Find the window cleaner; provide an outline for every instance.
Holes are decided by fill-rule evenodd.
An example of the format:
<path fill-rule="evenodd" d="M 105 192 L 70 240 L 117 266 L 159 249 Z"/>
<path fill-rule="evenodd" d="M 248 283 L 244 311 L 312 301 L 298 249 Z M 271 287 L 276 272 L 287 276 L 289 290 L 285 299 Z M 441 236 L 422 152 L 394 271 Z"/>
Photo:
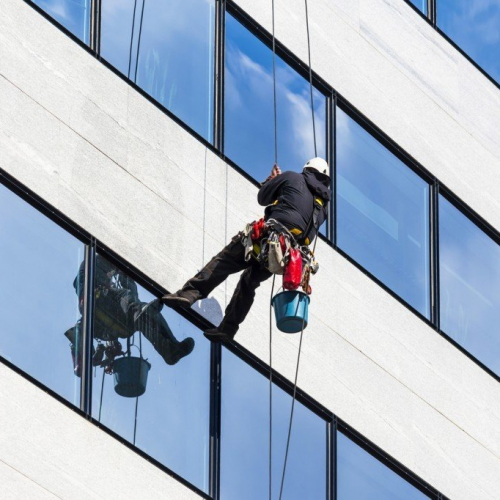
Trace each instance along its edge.
<path fill-rule="evenodd" d="M 328 201 L 331 199 L 329 167 L 324 159 L 317 157 L 310 160 L 305 164 L 301 173 L 288 171 L 282 173 L 277 164 L 273 167 L 271 174 L 262 185 L 258 193 L 258 203 L 266 207 L 264 217 L 260 220 L 247 225 L 245 229 L 234 236 L 228 245 L 208 262 L 203 269 L 185 283 L 177 293 L 163 295 L 161 301 L 171 307 L 189 308 L 198 300 L 206 298 L 211 291 L 225 280 L 230 274 L 243 271 L 233 296 L 226 309 L 224 317 L 220 325 L 205 332 L 205 336 L 212 341 L 228 341 L 232 340 L 249 311 L 255 296 L 255 290 L 278 269 L 278 274 L 286 273 L 286 268 L 281 264 L 289 262 L 291 257 L 294 263 L 289 272 L 290 276 L 289 287 L 298 286 L 304 281 L 303 269 L 309 271 L 317 268 L 308 246 L 315 238 L 319 228 L 326 218 Z M 284 254 L 280 258 L 276 237 L 280 243 L 279 247 Z M 299 259 L 301 267 L 303 259 L 308 264 L 299 270 Z M 269 252 L 270 248 L 272 256 L 269 264 Z M 296 252 L 291 250 L 299 251 L 300 260 Z"/>

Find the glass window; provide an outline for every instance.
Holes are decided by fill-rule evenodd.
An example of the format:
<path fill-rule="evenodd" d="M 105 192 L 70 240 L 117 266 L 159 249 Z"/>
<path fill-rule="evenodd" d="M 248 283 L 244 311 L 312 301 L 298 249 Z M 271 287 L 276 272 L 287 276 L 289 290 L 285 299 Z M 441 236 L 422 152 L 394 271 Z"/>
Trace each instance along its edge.
<path fill-rule="evenodd" d="M 163 0 L 102 0 L 102 26 L 101 55 L 109 62 L 165 107 L 207 140 L 212 142 L 213 134 L 213 101 L 215 0 L 171 0 L 167 2 Z"/>
<path fill-rule="evenodd" d="M 429 185 L 417 175 L 342 110 L 337 109 L 337 242 L 339 247 L 423 315 L 429 317 L 430 299 L 429 284 L 430 280 L 429 261 Z"/>
<path fill-rule="evenodd" d="M 250 500 L 268 498 L 269 478 L 269 380 L 230 352 L 223 349 L 222 375 L 221 470 L 221 498 L 229 500 Z M 283 493 L 283 497 L 290 500 L 317 499 L 326 498 L 327 470 L 327 423 L 297 401 L 295 410 Z M 281 484 L 291 405 L 291 397 L 279 388 L 273 387 L 273 454 L 272 498 L 278 498 Z"/>
<path fill-rule="evenodd" d="M 72 357 L 79 355 L 68 348 L 68 341 L 81 326 L 78 299 L 73 285 L 76 272 L 84 254 L 84 244 L 75 238 L 5 187 L 0 184 L 0 355 L 75 405 L 79 406 L 80 396 L 80 379 L 74 376 Z"/>
<path fill-rule="evenodd" d="M 449 37 L 496 81 L 500 83 L 500 27 L 500 0 L 437 0 L 437 25 Z"/>
<path fill-rule="evenodd" d="M 429 497 L 413 486 L 343 434 L 338 431 L 337 436 L 337 500 L 421 500 Z"/>
<path fill-rule="evenodd" d="M 157 302 L 144 307 L 155 298 L 115 265 L 98 254 L 96 264 L 93 362 L 94 366 L 92 415 L 97 420 L 202 490 L 208 491 L 210 363 L 210 344 L 192 324 L 169 308 L 160 309 Z"/>
<path fill-rule="evenodd" d="M 274 163 L 274 130 L 272 50 L 251 33 L 231 15 L 226 15 L 225 94 L 224 108 L 225 112 L 224 153 L 258 181 L 262 181 L 267 178 Z M 305 163 L 314 156 L 313 126 L 310 104 L 310 92 L 309 81 L 303 78 L 280 58 L 276 56 L 276 76 L 278 147 L 278 162 L 282 170 L 291 170 L 300 171 Z M 326 119 L 326 97 L 314 88 L 313 96 L 314 100 L 318 156 L 325 158 Z M 303 37 L 306 39 L 305 27 Z"/>
<path fill-rule="evenodd" d="M 426 15 L 427 15 L 427 6 L 428 0 L 410 0 L 413 5 L 414 5 L 421 11 Z"/>
<path fill-rule="evenodd" d="M 31 0 L 67 29 L 85 43 L 89 45 L 90 19 L 90 10 L 91 0 Z"/>
<path fill-rule="evenodd" d="M 500 376 L 500 336 L 498 329 L 500 318 L 500 247 L 446 199 L 440 196 L 439 200 L 440 312 L 440 325 L 442 330 L 468 351 Z"/>

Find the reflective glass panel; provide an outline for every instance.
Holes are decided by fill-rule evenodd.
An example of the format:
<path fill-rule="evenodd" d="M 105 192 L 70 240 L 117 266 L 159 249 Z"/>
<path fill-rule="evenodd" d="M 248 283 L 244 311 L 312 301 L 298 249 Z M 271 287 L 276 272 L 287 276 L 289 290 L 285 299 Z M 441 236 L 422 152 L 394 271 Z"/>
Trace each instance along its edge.
<path fill-rule="evenodd" d="M 145 308 L 154 297 L 115 265 L 98 254 L 96 264 L 93 362 L 94 366 L 92 414 L 94 418 L 202 490 L 208 491 L 210 363 L 210 344 L 192 324 L 169 308 L 158 309 L 158 301 Z"/>
<path fill-rule="evenodd" d="M 79 321 L 79 303 L 74 286 L 75 273 L 84 254 L 84 247 L 82 243 L 2 185 L 0 186 L 0 355 L 72 403 L 79 406 L 80 394 L 80 380 L 74 373 L 72 358 L 78 355 L 68 345 L 71 337 L 81 325 Z"/>
<path fill-rule="evenodd" d="M 428 0 L 410 0 L 413 5 L 414 5 L 421 11 L 426 15 L 427 15 L 427 6 Z"/>
<path fill-rule="evenodd" d="M 251 500 L 268 498 L 269 480 L 269 380 L 233 354 L 224 349 L 222 367 L 221 478 L 221 499 L 226 500 Z M 326 499 L 327 469 L 327 426 L 326 422 L 299 403 L 296 403 L 285 479 L 282 497 L 288 500 Z M 273 388 L 273 437 L 272 498 L 279 498 L 292 398 L 278 387 Z"/>
<path fill-rule="evenodd" d="M 85 43 L 89 45 L 90 19 L 90 10 L 91 0 L 31 0 L 67 29 Z"/>
<path fill-rule="evenodd" d="M 215 0 L 114 0 L 102 0 L 102 28 L 101 55 L 109 62 L 165 107 L 207 140 L 212 141 L 213 131 L 214 29 L 215 20 L 214 13 Z"/>
<path fill-rule="evenodd" d="M 337 500 L 421 500 L 429 497 L 413 486 L 343 434 L 338 431 L 337 436 Z"/>
<path fill-rule="evenodd" d="M 494 79 L 500 84 L 500 0 L 437 0 L 437 25 L 447 35 L 465 52 Z"/>
<path fill-rule="evenodd" d="M 430 300 L 429 283 L 430 279 L 429 262 L 429 186 L 409 168 L 342 110 L 337 109 L 337 242 L 339 247 L 423 315 L 429 317 Z"/>
<path fill-rule="evenodd" d="M 440 231 L 439 248 L 440 282 L 440 325 L 442 330 L 497 374 L 500 375 L 500 334 L 498 328 L 500 320 L 500 246 L 490 238 L 448 201 L 441 196 L 439 200 L 439 227 Z"/>
<path fill-rule="evenodd" d="M 263 181 L 269 175 L 274 162 L 274 131 L 272 50 L 251 33 L 231 15 L 226 15 L 225 94 L 224 110 L 225 114 L 224 149 L 225 154 L 258 181 Z M 309 81 L 301 76 L 281 59 L 276 57 L 277 130 L 278 134 L 278 163 L 282 169 L 300 171 L 305 163 L 314 156 L 314 144 Z M 325 123 L 326 99 L 324 95 L 313 89 L 318 156 L 325 157 L 326 121 Z M 306 40 L 305 29 L 303 35 Z"/>

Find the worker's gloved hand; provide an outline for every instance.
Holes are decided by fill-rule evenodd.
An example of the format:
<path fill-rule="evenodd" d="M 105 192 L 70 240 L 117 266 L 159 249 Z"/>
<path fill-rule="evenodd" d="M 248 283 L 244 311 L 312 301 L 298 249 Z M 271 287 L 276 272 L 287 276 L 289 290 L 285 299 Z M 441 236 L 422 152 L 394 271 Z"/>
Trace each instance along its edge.
<path fill-rule="evenodd" d="M 281 174 L 281 170 L 279 166 L 276 164 L 274 164 L 273 169 L 272 167 L 271 174 L 260 184 L 263 185 L 273 179 L 279 175 Z"/>
<path fill-rule="evenodd" d="M 271 179 L 276 177 L 277 176 L 281 174 L 281 170 L 279 166 L 276 164 L 274 164 L 274 165 L 271 172 L 270 177 Z"/>

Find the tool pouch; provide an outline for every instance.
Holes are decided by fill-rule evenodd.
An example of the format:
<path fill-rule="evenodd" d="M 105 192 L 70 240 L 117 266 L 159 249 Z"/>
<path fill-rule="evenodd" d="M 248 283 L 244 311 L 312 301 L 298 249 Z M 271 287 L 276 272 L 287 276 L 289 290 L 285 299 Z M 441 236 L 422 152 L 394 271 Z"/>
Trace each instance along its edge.
<path fill-rule="evenodd" d="M 253 228 L 253 223 L 249 223 L 251 224 L 247 224 L 243 233 L 242 239 L 242 243 L 245 248 L 245 252 L 244 257 L 245 261 L 249 261 L 250 260 L 252 256 L 253 246 L 253 241 L 251 236 Z"/>
<path fill-rule="evenodd" d="M 272 238 L 269 239 L 268 244 L 268 270 L 274 274 L 283 275 L 285 271 L 285 258 L 279 236 L 275 233 Z"/>

